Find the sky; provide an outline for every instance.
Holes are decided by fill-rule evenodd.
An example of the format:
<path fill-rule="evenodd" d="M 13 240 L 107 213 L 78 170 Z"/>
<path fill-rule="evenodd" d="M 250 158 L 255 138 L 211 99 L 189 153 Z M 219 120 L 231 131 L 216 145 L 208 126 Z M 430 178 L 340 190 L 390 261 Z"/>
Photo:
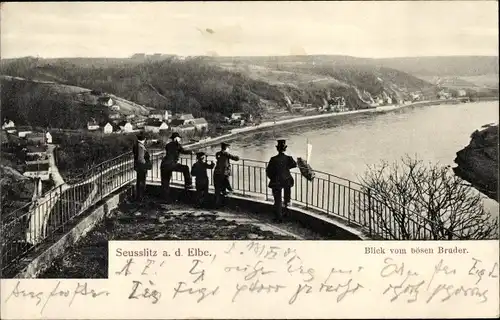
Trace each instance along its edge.
<path fill-rule="evenodd" d="M 377 1 L 333 2 L 282 2 L 61 2 L 1 3 L 1 58 L 10 58 L 26 56 L 55 57 L 128 57 L 135 53 L 161 53 L 187 56 L 194 55 L 249 56 L 303 54 L 332 54 L 374 58 L 416 56 L 475 55 L 498 56 L 498 18 L 496 1 L 404 1 L 391 2 Z"/>

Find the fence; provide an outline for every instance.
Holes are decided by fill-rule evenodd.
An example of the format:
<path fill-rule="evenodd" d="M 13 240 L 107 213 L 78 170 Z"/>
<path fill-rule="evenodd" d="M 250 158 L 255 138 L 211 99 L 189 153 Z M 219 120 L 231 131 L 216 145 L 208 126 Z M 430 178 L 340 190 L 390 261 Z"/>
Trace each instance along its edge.
<path fill-rule="evenodd" d="M 437 233 L 435 223 L 422 215 L 398 204 L 389 202 L 379 198 L 371 193 L 371 190 L 360 184 L 325 172 L 315 171 L 315 177 L 313 181 L 306 180 L 297 169 L 291 172 L 295 182 L 291 194 L 292 202 L 296 205 L 335 217 L 350 225 L 361 229 L 371 237 L 385 239 L 411 240 L 444 239 L 459 238 L 441 225 Z M 232 174 L 230 180 L 233 189 L 237 194 L 247 197 L 261 198 L 268 201 L 272 199 L 272 194 L 267 185 L 268 181 L 266 174 L 267 162 L 245 159 L 231 163 Z M 160 163 L 164 153 L 158 151 L 152 159 L 154 166 L 148 174 L 147 179 L 156 182 L 161 180 Z M 180 163 L 191 167 L 194 162 L 194 156 L 185 156 L 180 159 Z M 183 175 L 179 172 L 174 172 L 172 179 L 177 182 L 183 182 Z M 210 185 L 213 189 L 213 168 L 208 176 Z M 208 156 L 208 161 L 215 161 L 214 156 Z M 394 212 L 404 212 L 394 216 Z"/>
<path fill-rule="evenodd" d="M 108 195 L 135 179 L 132 154 L 127 153 L 98 165 L 68 182 L 51 190 L 38 200 L 10 213 L 3 215 L 1 227 L 2 239 L 2 270 L 6 269 L 47 240 L 54 239 L 57 235 L 67 231 L 71 223 L 80 215 Z M 317 177 L 312 181 L 308 181 L 295 169 L 293 175 L 295 182 L 291 195 L 294 204 L 343 220 L 347 224 L 360 228 L 373 238 L 392 239 L 410 239 L 415 240 L 437 238 L 431 222 L 422 216 L 405 208 L 379 200 L 371 194 L 370 190 L 357 183 L 325 172 L 315 171 Z M 271 200 L 272 195 L 267 185 L 266 168 L 267 162 L 243 159 L 237 162 L 232 162 L 232 175 L 230 179 L 234 192 L 243 196 Z M 151 151 L 153 167 L 148 173 L 147 180 L 157 182 L 161 180 L 160 164 L 165 151 Z M 180 163 L 190 166 L 194 163 L 194 156 L 185 156 L 180 158 Z M 405 222 L 398 221 L 398 215 L 393 215 L 394 210 L 405 212 Z M 172 176 L 173 182 L 183 182 L 182 173 L 176 172 Z M 209 177 L 210 186 L 213 186 L 213 173 Z M 448 239 L 452 235 L 441 227 Z M 209 160 L 214 160 L 213 156 L 209 156 Z"/>
<path fill-rule="evenodd" d="M 97 165 L 84 174 L 70 182 L 58 186 L 50 190 L 40 198 L 12 212 L 2 215 L 1 227 L 2 241 L 2 271 L 9 268 L 20 259 L 48 240 L 53 240 L 56 236 L 69 230 L 70 226 L 77 217 L 108 195 L 135 179 L 132 156 L 128 153 Z"/>

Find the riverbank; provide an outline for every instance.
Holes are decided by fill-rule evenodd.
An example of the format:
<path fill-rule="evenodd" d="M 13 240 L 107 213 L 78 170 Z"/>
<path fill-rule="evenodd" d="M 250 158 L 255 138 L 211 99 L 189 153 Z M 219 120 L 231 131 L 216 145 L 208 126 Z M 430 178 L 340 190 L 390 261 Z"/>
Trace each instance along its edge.
<path fill-rule="evenodd" d="M 201 140 L 195 143 L 184 145 L 188 149 L 193 149 L 204 148 L 212 146 L 223 141 L 232 141 L 241 138 L 250 136 L 259 133 L 264 133 L 270 131 L 282 131 L 294 128 L 306 126 L 313 124 L 317 124 L 335 118 L 341 119 L 354 117 L 362 115 L 377 114 L 381 114 L 413 107 L 422 107 L 446 104 L 455 104 L 464 103 L 459 99 L 451 99 L 449 100 L 431 100 L 392 106 L 385 106 L 351 111 L 336 113 L 331 113 L 293 118 L 284 120 L 263 122 L 257 126 L 232 129 L 230 133 L 215 137 Z"/>

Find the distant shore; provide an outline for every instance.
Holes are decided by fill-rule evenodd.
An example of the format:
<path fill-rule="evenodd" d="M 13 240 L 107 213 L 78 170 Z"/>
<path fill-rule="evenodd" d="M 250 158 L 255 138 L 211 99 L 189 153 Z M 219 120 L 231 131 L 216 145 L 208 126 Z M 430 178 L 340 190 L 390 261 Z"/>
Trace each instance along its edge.
<path fill-rule="evenodd" d="M 215 137 L 201 140 L 196 143 L 186 144 L 185 148 L 192 149 L 203 148 L 212 146 L 223 141 L 232 141 L 242 137 L 270 131 L 271 130 L 281 131 L 292 128 L 300 127 L 314 123 L 319 123 L 334 118 L 342 118 L 357 115 L 376 114 L 389 112 L 411 107 L 423 107 L 435 105 L 452 104 L 457 104 L 464 103 L 457 99 L 452 99 L 448 100 L 433 100 L 421 101 L 408 104 L 378 107 L 344 112 L 320 114 L 319 115 L 305 116 L 276 121 L 267 121 L 255 126 L 232 129 L 230 133 Z M 497 101 L 498 97 L 479 100 L 482 101 Z"/>

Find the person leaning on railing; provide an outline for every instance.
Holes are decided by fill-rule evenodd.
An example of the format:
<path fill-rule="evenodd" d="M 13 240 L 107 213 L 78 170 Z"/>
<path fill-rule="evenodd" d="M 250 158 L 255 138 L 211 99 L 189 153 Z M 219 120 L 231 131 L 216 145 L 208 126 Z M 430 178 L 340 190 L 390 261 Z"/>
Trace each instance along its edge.
<path fill-rule="evenodd" d="M 297 163 L 292 157 L 285 154 L 286 148 L 287 150 L 286 140 L 277 140 L 278 143 L 276 147 L 278 155 L 271 157 L 266 169 L 266 174 L 270 181 L 268 186 L 272 189 L 273 196 L 274 198 L 275 222 L 283 222 L 283 214 L 282 207 L 284 202 L 285 209 L 289 206 L 291 199 L 291 189 L 294 185 L 294 180 L 289 170 L 297 167 Z M 282 190 L 284 190 L 284 201 L 282 201 Z"/>
<path fill-rule="evenodd" d="M 187 165 L 183 165 L 178 162 L 181 154 L 188 154 L 192 155 L 194 151 L 189 151 L 184 149 L 181 144 L 181 138 L 178 132 L 173 132 L 170 138 L 171 140 L 165 147 L 166 153 L 164 157 L 161 162 L 161 181 L 162 187 L 164 194 L 165 200 L 168 200 L 170 188 L 170 181 L 173 172 L 180 172 L 184 175 L 185 189 L 187 190 L 192 188 L 192 179 L 190 173 L 189 167 Z"/>
<path fill-rule="evenodd" d="M 196 178 L 196 188 L 198 199 L 198 206 L 203 207 L 206 203 L 206 197 L 208 193 L 209 187 L 209 181 L 207 171 L 209 169 L 213 169 L 215 165 L 212 160 L 209 165 L 206 161 L 206 154 L 203 152 L 198 152 L 196 155 L 197 161 L 193 165 L 191 171 L 191 175 Z"/>
<path fill-rule="evenodd" d="M 133 145 L 134 163 L 134 169 L 137 173 L 136 190 L 136 199 L 138 202 L 142 202 L 145 192 L 147 171 L 152 168 L 152 164 L 150 160 L 150 156 L 145 146 L 146 139 L 144 133 L 140 132 L 137 136 L 137 142 Z"/>
<path fill-rule="evenodd" d="M 215 196 L 216 206 L 221 205 L 222 199 L 227 195 L 227 191 L 232 192 L 232 188 L 229 181 L 229 178 L 231 174 L 231 167 L 230 160 L 239 161 L 239 157 L 229 153 L 230 144 L 222 142 L 221 145 L 221 150 L 216 153 L 215 156 L 217 161 L 214 172 L 214 180 Z"/>

